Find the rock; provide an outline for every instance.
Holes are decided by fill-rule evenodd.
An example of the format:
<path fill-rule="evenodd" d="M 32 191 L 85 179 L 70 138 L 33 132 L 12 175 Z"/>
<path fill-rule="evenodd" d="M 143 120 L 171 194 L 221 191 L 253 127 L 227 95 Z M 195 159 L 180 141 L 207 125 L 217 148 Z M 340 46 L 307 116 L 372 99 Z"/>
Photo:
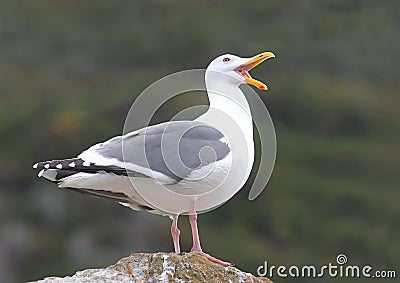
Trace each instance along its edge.
<path fill-rule="evenodd" d="M 210 261 L 196 253 L 184 253 L 180 254 L 170 253 L 157 253 L 153 254 L 137 253 L 120 260 L 115 264 L 105 268 L 95 269 L 90 269 L 79 271 L 73 276 L 61 278 L 59 277 L 48 277 L 42 280 L 31 282 L 42 283 L 61 283 L 84 282 L 108 282 L 112 283 L 117 282 L 147 282 L 163 282 L 167 283 L 172 282 L 190 282 L 194 283 L 201 282 L 227 282 L 232 283 L 241 282 L 248 283 L 252 282 L 257 283 L 273 283 L 265 277 L 256 277 L 249 273 L 244 272 L 234 267 L 224 267 Z"/>

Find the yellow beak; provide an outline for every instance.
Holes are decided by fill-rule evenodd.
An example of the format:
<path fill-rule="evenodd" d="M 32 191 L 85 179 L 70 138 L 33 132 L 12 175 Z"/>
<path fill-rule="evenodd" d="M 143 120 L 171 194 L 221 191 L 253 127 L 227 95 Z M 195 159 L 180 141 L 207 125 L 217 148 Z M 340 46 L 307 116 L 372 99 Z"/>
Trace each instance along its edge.
<path fill-rule="evenodd" d="M 246 82 L 247 83 L 252 85 L 256 87 L 261 90 L 267 90 L 267 86 L 263 83 L 259 81 L 254 79 L 250 76 L 249 71 L 251 70 L 266 60 L 270 58 L 274 58 L 276 56 L 271 52 L 263 52 L 253 57 L 247 62 L 241 65 L 237 68 L 234 70 L 238 73 L 245 78 Z"/>

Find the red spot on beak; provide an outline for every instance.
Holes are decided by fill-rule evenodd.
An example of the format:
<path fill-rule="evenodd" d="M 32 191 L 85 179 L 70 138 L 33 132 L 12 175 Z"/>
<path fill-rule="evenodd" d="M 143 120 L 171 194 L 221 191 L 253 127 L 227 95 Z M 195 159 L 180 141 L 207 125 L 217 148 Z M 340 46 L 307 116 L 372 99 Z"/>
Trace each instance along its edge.
<path fill-rule="evenodd" d="M 262 85 L 260 86 L 259 87 L 260 90 L 265 90 L 265 86 Z"/>

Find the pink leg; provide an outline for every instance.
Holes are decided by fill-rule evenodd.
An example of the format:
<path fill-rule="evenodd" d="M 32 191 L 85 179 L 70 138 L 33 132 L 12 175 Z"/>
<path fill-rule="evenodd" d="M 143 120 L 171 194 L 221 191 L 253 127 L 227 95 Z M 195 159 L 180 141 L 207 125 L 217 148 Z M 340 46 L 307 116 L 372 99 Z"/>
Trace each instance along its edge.
<path fill-rule="evenodd" d="M 197 214 L 194 207 L 194 202 L 193 202 L 190 209 L 189 215 L 189 219 L 191 227 L 193 239 L 193 246 L 191 250 L 191 252 L 195 252 L 199 253 L 203 256 L 210 260 L 223 266 L 232 266 L 232 264 L 218 259 L 202 251 L 202 248 L 201 248 L 199 236 L 197 224 Z"/>
<path fill-rule="evenodd" d="M 175 253 L 180 253 L 180 245 L 179 241 L 180 231 L 178 227 L 178 219 L 179 215 L 175 215 L 173 218 L 171 228 L 171 233 L 173 240 L 174 245 Z"/>

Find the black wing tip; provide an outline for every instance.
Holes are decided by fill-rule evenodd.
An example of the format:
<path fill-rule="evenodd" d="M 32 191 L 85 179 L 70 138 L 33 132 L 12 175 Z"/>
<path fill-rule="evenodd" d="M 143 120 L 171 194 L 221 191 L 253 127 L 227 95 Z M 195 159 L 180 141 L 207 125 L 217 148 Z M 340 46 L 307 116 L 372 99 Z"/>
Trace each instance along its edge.
<path fill-rule="evenodd" d="M 77 166 L 82 166 L 86 165 L 84 161 L 82 159 L 78 158 L 71 158 L 73 159 L 55 160 L 48 161 L 38 162 L 32 165 L 33 169 L 56 169 L 60 170 L 71 169 Z"/>
<path fill-rule="evenodd" d="M 134 177 L 147 177 L 149 176 L 134 171 L 130 171 L 124 168 L 112 165 L 108 166 L 103 166 L 87 161 L 80 158 L 71 158 L 73 159 L 57 160 L 47 161 L 35 163 L 33 166 L 34 169 L 40 169 L 39 178 L 43 173 L 42 171 L 53 169 L 60 173 L 63 171 L 67 172 L 70 176 L 70 172 L 81 173 L 92 173 L 92 174 L 101 172 L 110 173 L 117 175 L 127 176 Z"/>

